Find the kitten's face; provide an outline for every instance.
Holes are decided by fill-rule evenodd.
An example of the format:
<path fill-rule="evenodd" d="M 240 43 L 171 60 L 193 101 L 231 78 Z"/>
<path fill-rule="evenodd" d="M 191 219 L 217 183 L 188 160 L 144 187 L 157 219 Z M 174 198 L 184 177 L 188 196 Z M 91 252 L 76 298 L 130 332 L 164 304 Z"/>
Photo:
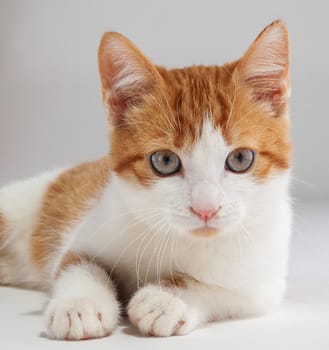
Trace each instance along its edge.
<path fill-rule="evenodd" d="M 241 60 L 221 67 L 191 67 L 183 69 L 169 70 L 152 65 L 127 39 L 117 34 L 106 34 L 100 46 L 100 68 L 105 104 L 109 107 L 111 127 L 111 153 L 114 171 L 126 184 L 128 204 L 137 217 L 145 222 L 151 229 L 206 237 L 230 232 L 243 225 L 263 197 L 273 196 L 273 181 L 284 177 L 290 161 L 289 124 L 287 112 L 289 91 L 288 70 L 288 41 L 286 29 L 279 21 L 267 28 L 257 39 Z M 277 46 L 277 58 L 274 54 Z"/>

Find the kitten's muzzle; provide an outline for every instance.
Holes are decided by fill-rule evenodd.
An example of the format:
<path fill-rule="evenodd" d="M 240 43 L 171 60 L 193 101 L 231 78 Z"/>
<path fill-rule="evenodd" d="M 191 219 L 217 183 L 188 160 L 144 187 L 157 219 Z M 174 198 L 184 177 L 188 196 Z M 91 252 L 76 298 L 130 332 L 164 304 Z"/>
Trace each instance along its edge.
<path fill-rule="evenodd" d="M 191 211 L 199 217 L 203 221 L 207 224 L 209 220 L 210 220 L 221 210 L 219 195 L 219 191 L 218 186 L 209 181 L 201 181 L 194 184 L 192 188 L 191 195 Z"/>

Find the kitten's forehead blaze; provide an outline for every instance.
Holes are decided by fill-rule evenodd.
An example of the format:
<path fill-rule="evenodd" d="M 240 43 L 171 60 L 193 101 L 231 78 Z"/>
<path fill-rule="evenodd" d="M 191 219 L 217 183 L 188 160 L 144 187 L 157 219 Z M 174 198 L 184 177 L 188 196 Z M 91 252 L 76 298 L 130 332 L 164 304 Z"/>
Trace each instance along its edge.
<path fill-rule="evenodd" d="M 285 116 L 275 117 L 268 107 L 264 104 L 253 101 L 248 90 L 245 86 L 234 79 L 233 72 L 237 62 L 220 67 L 216 66 L 210 67 L 196 66 L 180 69 L 168 70 L 157 67 L 163 79 L 161 86 L 151 94 L 145 96 L 143 104 L 130 110 L 126 117 L 127 121 L 124 127 L 114 129 L 111 134 L 112 150 L 111 154 L 115 171 L 121 176 L 132 181 L 138 181 L 145 186 L 160 179 L 152 172 L 148 163 L 148 155 L 156 150 L 165 149 L 170 149 L 179 154 L 183 153 L 192 153 L 195 145 L 200 138 L 205 119 L 210 118 L 214 128 L 219 130 L 218 137 L 223 137 L 225 141 L 231 148 L 248 147 L 257 152 L 257 161 L 252 171 L 252 175 L 259 180 L 263 180 L 275 172 L 288 169 L 290 161 L 289 119 Z"/>

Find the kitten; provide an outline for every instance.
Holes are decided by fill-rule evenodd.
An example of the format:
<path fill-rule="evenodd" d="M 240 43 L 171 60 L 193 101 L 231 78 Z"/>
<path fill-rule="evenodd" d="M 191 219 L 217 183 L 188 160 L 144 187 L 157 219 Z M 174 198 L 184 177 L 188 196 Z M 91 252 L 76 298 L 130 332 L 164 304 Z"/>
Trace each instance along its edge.
<path fill-rule="evenodd" d="M 289 42 L 287 29 L 281 21 L 275 21 L 263 30 L 240 60 L 220 66 L 196 66 L 170 70 L 154 65 L 125 37 L 117 33 L 106 33 L 101 40 L 98 57 L 104 103 L 108 111 L 111 150 L 108 157 L 72 168 L 47 173 L 32 179 L 11 184 L 0 191 L 0 284 L 23 286 L 50 291 L 51 298 L 45 313 L 49 336 L 56 339 L 81 339 L 102 337 L 110 334 L 118 323 L 122 306 L 126 306 L 130 321 L 145 335 L 164 336 L 185 334 L 209 321 L 262 314 L 278 306 L 284 293 L 291 220 L 288 189 L 290 158 L 289 117 Z"/>

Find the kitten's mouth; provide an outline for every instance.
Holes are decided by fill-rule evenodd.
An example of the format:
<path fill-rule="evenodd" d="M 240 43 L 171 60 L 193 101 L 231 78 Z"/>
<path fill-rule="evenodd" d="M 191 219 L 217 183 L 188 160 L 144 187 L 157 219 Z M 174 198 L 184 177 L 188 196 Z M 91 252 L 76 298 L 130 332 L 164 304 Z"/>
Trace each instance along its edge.
<path fill-rule="evenodd" d="M 208 237 L 213 236 L 219 233 L 219 229 L 213 227 L 205 226 L 204 226 L 199 228 L 191 230 L 191 233 L 196 236 L 201 237 Z"/>

